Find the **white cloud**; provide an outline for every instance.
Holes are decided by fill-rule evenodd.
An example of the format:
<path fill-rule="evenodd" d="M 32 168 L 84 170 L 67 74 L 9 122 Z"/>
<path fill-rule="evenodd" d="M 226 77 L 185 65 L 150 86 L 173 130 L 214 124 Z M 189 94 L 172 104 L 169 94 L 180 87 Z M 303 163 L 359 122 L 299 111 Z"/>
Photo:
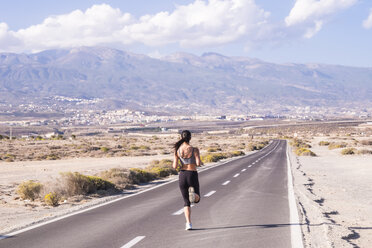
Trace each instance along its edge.
<path fill-rule="evenodd" d="M 52 48 L 78 46 L 87 45 L 87 46 L 94 45 L 116 42 L 114 34 L 124 26 L 130 24 L 132 18 L 130 14 L 123 14 L 119 9 L 115 9 L 108 5 L 103 4 L 101 5 L 95 5 L 83 12 L 79 10 L 76 10 L 68 14 L 48 17 L 40 24 L 31 26 L 25 29 L 18 30 L 15 34 L 19 39 L 24 41 L 26 45 L 25 49 L 30 50 L 40 50 L 48 48 Z"/>
<path fill-rule="evenodd" d="M 122 30 L 124 36 L 130 36 L 135 40 L 143 43 L 147 45 L 158 45 L 170 43 L 178 43 L 184 47 L 203 46 L 225 44 L 236 40 L 244 36 L 254 35 L 255 31 L 266 23 L 269 13 L 256 6 L 254 0 L 231 0 L 227 1 L 219 0 L 211 0 L 208 2 L 197 0 L 194 3 L 183 6 L 178 6 L 173 13 L 162 12 L 152 16 L 145 16 L 141 17 L 139 22 L 129 26 Z"/>
<path fill-rule="evenodd" d="M 285 19 L 286 27 L 302 25 L 306 31 L 305 30 L 304 38 L 310 38 L 314 36 L 318 31 L 320 31 L 325 19 L 341 10 L 346 9 L 354 5 L 358 0 L 296 0 L 296 1 L 288 16 Z"/>
<path fill-rule="evenodd" d="M 304 37 L 309 39 L 310 38 L 314 36 L 317 32 L 321 30 L 323 23 L 322 21 L 317 21 L 313 22 L 315 23 L 314 27 L 308 28 L 305 34 L 304 33 Z"/>
<path fill-rule="evenodd" d="M 372 9 L 370 9 L 370 11 L 369 15 L 366 20 L 363 21 L 363 27 L 367 29 L 368 29 L 372 28 Z"/>
<path fill-rule="evenodd" d="M 7 24 L 5 23 L 0 23 L 0 50 L 5 50 L 3 51 L 9 50 L 13 50 L 15 47 L 20 46 L 22 45 L 22 41 L 16 38 L 14 32 L 9 30 L 9 28 Z"/>
<path fill-rule="evenodd" d="M 161 46 L 169 44 L 177 44 L 183 47 L 198 47 L 224 44 L 242 39 L 249 41 L 254 39 L 265 30 L 270 13 L 256 5 L 254 0 L 212 0 L 206 1 L 196 0 L 192 4 L 176 6 L 174 12 L 162 12 L 152 15 L 146 15 L 136 18 L 128 13 L 122 13 L 119 9 L 113 8 L 108 4 L 94 5 L 85 11 L 77 10 L 67 14 L 47 17 L 42 23 L 15 31 L 10 31 L 5 23 L 0 24 L 0 50 L 25 51 L 35 51 L 53 48 L 118 44 L 122 46 L 140 43 L 149 46 Z"/>

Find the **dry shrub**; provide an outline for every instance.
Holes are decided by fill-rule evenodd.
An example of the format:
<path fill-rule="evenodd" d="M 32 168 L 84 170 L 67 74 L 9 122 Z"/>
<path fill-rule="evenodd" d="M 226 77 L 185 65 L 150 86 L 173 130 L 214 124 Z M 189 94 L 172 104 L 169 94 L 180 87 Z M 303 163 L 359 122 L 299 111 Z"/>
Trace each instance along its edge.
<path fill-rule="evenodd" d="M 358 150 L 357 153 L 362 155 L 371 154 L 372 154 L 372 150 L 364 149 L 360 149 L 362 150 Z"/>
<path fill-rule="evenodd" d="M 293 147 L 300 148 L 311 148 L 311 145 L 307 144 L 305 141 L 298 139 L 292 139 L 294 140 L 290 141 L 290 143 Z"/>
<path fill-rule="evenodd" d="M 128 149 L 132 150 L 136 150 L 140 149 L 140 147 L 135 145 L 133 145 Z"/>
<path fill-rule="evenodd" d="M 261 141 L 259 142 L 253 142 L 248 144 L 247 148 L 249 151 L 260 150 L 264 148 L 269 142 L 267 141 Z"/>
<path fill-rule="evenodd" d="M 241 156 L 245 155 L 246 154 L 242 151 L 234 151 L 229 153 L 232 157 Z"/>
<path fill-rule="evenodd" d="M 130 188 L 133 183 L 133 182 L 129 177 L 130 173 L 129 169 L 119 168 L 113 168 L 111 169 L 110 169 L 101 173 L 100 176 L 104 179 L 111 182 L 116 185 L 117 188 L 121 190 L 124 189 Z"/>
<path fill-rule="evenodd" d="M 228 156 L 224 153 L 214 153 L 212 154 L 206 154 L 201 156 L 201 160 L 203 163 L 207 163 L 216 162 L 222 159 L 228 158 Z"/>
<path fill-rule="evenodd" d="M 330 145 L 330 142 L 326 141 L 320 141 L 319 144 L 319 146 L 326 146 Z"/>
<path fill-rule="evenodd" d="M 16 157 L 15 155 L 11 154 L 7 153 L 9 154 L 5 154 L 3 158 L 1 158 L 7 162 L 14 162 L 14 161 Z"/>
<path fill-rule="evenodd" d="M 170 175 L 177 175 L 177 170 L 173 168 L 172 167 L 173 161 L 168 159 L 165 159 L 161 160 L 156 160 L 152 161 L 150 166 L 146 167 L 146 170 L 152 173 L 155 173 L 156 177 L 160 178 L 169 176 Z"/>
<path fill-rule="evenodd" d="M 109 151 L 109 148 L 105 147 L 101 147 L 100 149 L 102 152 L 106 152 L 105 153 Z"/>
<path fill-rule="evenodd" d="M 24 182 L 19 185 L 16 191 L 17 193 L 21 198 L 22 199 L 29 199 L 33 201 L 37 198 L 39 197 L 40 192 L 43 187 L 44 186 L 40 183 L 35 182 L 31 180 Z"/>
<path fill-rule="evenodd" d="M 232 151 L 234 152 L 220 153 L 208 153 L 201 156 L 201 159 L 202 163 L 206 163 L 217 162 L 220 160 L 233 157 L 245 155 L 246 154 L 242 151 Z"/>
<path fill-rule="evenodd" d="M 81 193 L 82 195 L 94 193 L 100 190 L 111 190 L 115 191 L 115 186 L 114 184 L 99 177 L 93 176 L 88 176 L 81 174 L 77 172 L 71 173 L 73 172 L 64 172 L 66 173 L 61 173 L 64 191 L 68 196 L 80 195 Z"/>
<path fill-rule="evenodd" d="M 207 152 L 217 152 L 223 150 L 221 148 L 217 147 L 211 147 L 207 149 Z"/>
<path fill-rule="evenodd" d="M 56 154 L 52 153 L 53 154 L 46 155 L 45 159 L 48 160 L 57 160 L 61 158 Z"/>
<path fill-rule="evenodd" d="M 55 192 L 51 192 L 47 194 L 46 194 L 44 198 L 44 202 L 48 205 L 50 206 L 54 206 L 54 207 L 59 205 L 60 196 L 56 193 Z"/>
<path fill-rule="evenodd" d="M 134 184 L 145 183 L 146 183 L 155 179 L 156 179 L 156 177 L 155 173 L 147 171 L 143 169 L 135 168 L 131 168 L 130 171 L 129 178 Z"/>
<path fill-rule="evenodd" d="M 356 153 L 356 149 L 354 148 L 346 148 L 342 150 L 341 153 L 343 155 L 352 155 Z"/>
<path fill-rule="evenodd" d="M 209 148 L 208 147 L 207 152 L 217 152 L 217 149 L 215 148 Z"/>
<path fill-rule="evenodd" d="M 316 156 L 316 154 L 307 148 L 299 148 L 295 149 L 295 151 L 296 155 L 301 156 Z"/>
<path fill-rule="evenodd" d="M 166 159 L 161 160 L 156 160 L 152 161 L 150 166 L 146 167 L 145 169 L 135 168 L 128 169 L 122 168 L 113 168 L 109 170 L 102 172 L 100 175 L 102 178 L 116 185 L 117 188 L 120 189 L 130 188 L 134 184 L 146 183 L 158 178 L 166 177 L 170 175 L 176 175 L 177 171 L 172 167 L 172 160 Z"/>
<path fill-rule="evenodd" d="M 138 147 L 140 148 L 138 149 L 143 150 L 150 150 L 150 147 L 145 145 L 142 145 Z"/>
<path fill-rule="evenodd" d="M 343 142 L 339 143 L 335 142 L 333 142 L 329 144 L 328 149 L 333 150 L 331 149 L 345 148 L 347 145 L 347 143 Z"/>

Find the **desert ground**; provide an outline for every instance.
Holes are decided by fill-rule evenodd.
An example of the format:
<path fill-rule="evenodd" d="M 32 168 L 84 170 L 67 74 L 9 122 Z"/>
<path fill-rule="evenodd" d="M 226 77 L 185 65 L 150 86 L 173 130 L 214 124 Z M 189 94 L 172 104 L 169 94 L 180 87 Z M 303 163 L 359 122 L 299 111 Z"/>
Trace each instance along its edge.
<path fill-rule="evenodd" d="M 372 193 L 370 189 L 372 174 L 372 125 L 347 123 L 337 124 L 331 124 L 258 127 L 220 132 L 199 133 L 194 135 L 191 144 L 200 148 L 202 155 L 241 151 L 247 154 L 259 143 L 276 138 L 287 139 L 291 145 L 290 154 L 295 193 L 300 214 L 300 221 L 306 247 L 368 247 L 372 242 Z M 71 212 L 130 193 L 150 187 L 152 183 L 136 185 L 125 189 L 119 194 L 83 194 L 62 198 L 57 206 L 46 205 L 41 195 L 34 200 L 22 199 L 17 192 L 18 186 L 29 179 L 46 185 L 59 182 L 62 172 L 78 172 L 84 175 L 99 176 L 104 172 L 113 168 L 127 169 L 132 168 L 146 168 L 155 161 L 168 161 L 172 159 L 172 146 L 178 138 L 177 134 L 158 135 L 114 135 L 70 137 L 47 139 L 34 139 L 0 140 L 0 222 L 6 224 L 0 226 L 0 233 L 5 234 L 9 232 L 35 223 Z M 166 178 L 156 180 L 170 180 L 174 175 Z"/>
<path fill-rule="evenodd" d="M 312 148 L 310 149 L 318 156 L 297 156 L 292 152 L 292 168 L 294 179 L 295 190 L 302 215 L 302 229 L 307 247 L 369 247 L 372 243 L 372 193 L 371 189 L 372 167 L 372 154 L 348 155 L 341 155 L 342 148 L 330 149 L 326 146 L 320 146 L 319 142 L 327 140 L 334 142 L 343 142 L 348 141 L 349 145 L 355 147 L 354 138 L 346 137 L 314 137 L 311 141 Z M 366 149 L 363 146 L 358 149 Z M 368 150 L 372 150 L 371 145 Z"/>

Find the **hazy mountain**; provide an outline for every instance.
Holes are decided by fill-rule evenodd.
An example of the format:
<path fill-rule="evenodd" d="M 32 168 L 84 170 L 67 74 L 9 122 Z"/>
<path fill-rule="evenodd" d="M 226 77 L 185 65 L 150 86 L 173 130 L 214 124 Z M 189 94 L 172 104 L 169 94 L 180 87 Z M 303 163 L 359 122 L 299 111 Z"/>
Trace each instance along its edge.
<path fill-rule="evenodd" d="M 207 53 L 200 56 L 183 53 L 178 53 L 159 59 L 108 48 L 96 47 L 83 47 L 71 49 L 49 50 L 34 54 L 0 53 L 0 102 L 17 104 L 42 101 L 53 96 L 60 96 L 89 99 L 96 98 L 106 99 L 110 104 L 101 104 L 101 108 L 133 106 L 143 109 L 151 109 L 172 111 L 225 113 L 230 112 L 254 112 L 258 109 L 266 109 L 273 112 L 285 111 L 287 106 L 371 106 L 372 96 L 372 68 L 361 68 L 330 65 L 278 64 L 268 63 L 260 60 L 242 57 L 229 57 L 214 53 Z"/>

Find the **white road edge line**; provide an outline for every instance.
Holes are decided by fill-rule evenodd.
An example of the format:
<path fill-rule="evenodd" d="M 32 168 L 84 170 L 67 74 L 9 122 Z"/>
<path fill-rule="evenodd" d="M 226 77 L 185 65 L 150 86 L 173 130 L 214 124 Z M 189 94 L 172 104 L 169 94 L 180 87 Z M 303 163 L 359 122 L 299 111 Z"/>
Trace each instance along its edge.
<path fill-rule="evenodd" d="M 241 174 L 238 173 L 233 176 L 233 177 L 237 177 Z"/>
<path fill-rule="evenodd" d="M 97 205 L 73 212 L 69 214 L 50 219 L 50 220 L 33 225 L 14 231 L 10 233 L 2 234 L 2 236 L 0 236 L 0 240 L 8 238 L 19 234 L 39 227 L 58 221 L 69 217 L 89 211 L 103 206 L 108 205 L 121 200 L 132 197 L 163 186 L 174 182 L 178 180 L 178 178 L 169 181 L 138 192 L 133 194 L 128 195 L 112 200 L 110 200 L 101 204 L 97 204 Z M 238 157 L 234 159 L 230 159 L 221 163 L 217 163 L 212 165 L 207 166 L 204 168 L 200 170 L 198 170 L 198 174 L 205 171 L 225 164 L 235 160 L 244 158 L 254 154 L 258 152 L 258 151 L 254 151 L 256 152 L 244 156 Z M 261 151 L 269 146 L 269 145 L 260 150 L 259 151 Z"/>
<path fill-rule="evenodd" d="M 230 183 L 229 179 L 227 182 L 226 180 L 223 184 L 222 182 L 222 185 L 226 185 Z"/>
<path fill-rule="evenodd" d="M 286 141 L 286 150 L 287 162 L 288 192 L 289 209 L 290 213 L 290 220 L 291 238 L 291 242 L 292 248 L 303 248 L 302 232 L 301 231 L 299 218 L 298 211 L 294 194 L 293 183 L 291 167 L 291 163 L 289 157 L 289 150 L 288 141 Z"/>
<path fill-rule="evenodd" d="M 210 191 L 210 192 L 204 195 L 204 197 L 209 197 L 215 193 L 217 192 L 215 191 Z"/>
<path fill-rule="evenodd" d="M 139 242 L 146 237 L 144 236 L 137 236 L 137 237 L 133 239 L 129 242 L 120 248 L 129 248 L 133 246 Z"/>

